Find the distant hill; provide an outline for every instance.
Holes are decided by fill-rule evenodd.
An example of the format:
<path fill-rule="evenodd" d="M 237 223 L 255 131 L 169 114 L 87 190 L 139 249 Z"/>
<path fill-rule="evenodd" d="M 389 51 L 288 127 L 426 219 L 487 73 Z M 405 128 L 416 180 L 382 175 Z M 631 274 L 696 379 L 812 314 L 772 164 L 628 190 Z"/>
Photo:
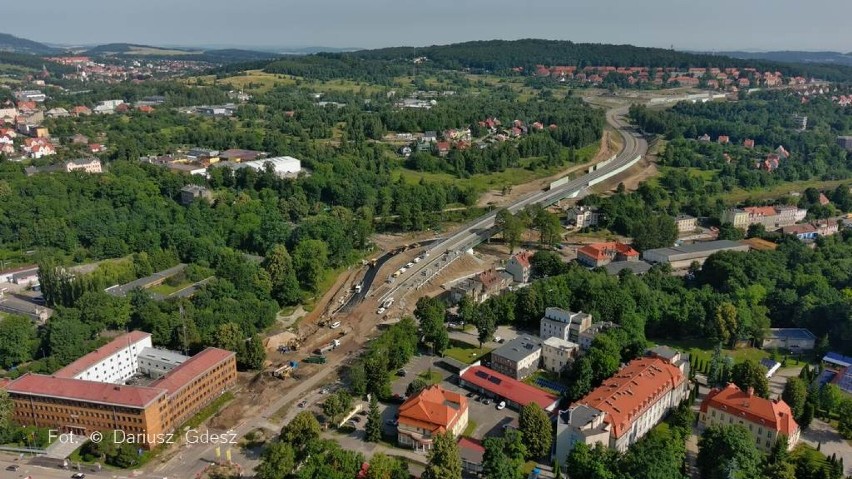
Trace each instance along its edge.
<path fill-rule="evenodd" d="M 131 55 L 135 56 L 166 55 L 183 55 L 197 53 L 201 51 L 193 51 L 184 49 L 168 48 L 162 48 L 153 46 L 127 43 L 112 43 L 97 46 L 85 51 L 85 54 L 90 56 L 111 55 Z"/>
<path fill-rule="evenodd" d="M 792 63 L 840 65 L 852 66 L 852 53 L 845 53 L 829 51 L 816 52 L 798 51 L 779 51 L 759 52 L 737 51 L 726 51 L 719 54 L 741 59 L 755 59 L 788 63 Z"/>
<path fill-rule="evenodd" d="M 842 64 L 804 63 L 788 63 L 759 59 L 745 59 L 716 54 L 703 54 L 656 48 L 537 39 L 525 39 L 512 41 L 498 40 L 465 42 L 456 44 L 419 47 L 397 47 L 339 53 L 319 53 L 311 55 L 282 57 L 264 65 L 254 62 L 229 65 L 223 72 L 233 72 L 242 69 L 263 69 L 269 73 L 287 74 L 325 80 L 339 78 L 368 81 L 391 85 L 393 76 L 410 74 L 415 59 L 426 58 L 417 67 L 422 71 L 433 69 L 465 70 L 477 73 L 515 74 L 530 75 L 534 73 L 537 65 L 556 66 L 611 66 L 620 67 L 643 66 L 655 68 L 666 67 L 681 69 L 696 67 L 740 68 L 753 67 L 762 70 L 778 71 L 787 76 L 800 76 L 847 82 L 852 81 L 852 67 Z"/>
<path fill-rule="evenodd" d="M 196 61 L 203 61 L 213 63 L 225 63 L 268 60 L 281 56 L 281 54 L 269 52 L 238 49 L 212 49 L 208 50 L 179 47 L 159 47 L 146 45 L 123 43 L 114 43 L 96 46 L 85 51 L 86 55 L 95 57 L 100 56 L 111 56 L 157 58 L 171 58 Z"/>
<path fill-rule="evenodd" d="M 7 34 L 0 32 L 0 51 L 16 53 L 22 53 L 40 55 L 48 55 L 58 53 L 62 50 L 51 47 L 41 43 Z"/>

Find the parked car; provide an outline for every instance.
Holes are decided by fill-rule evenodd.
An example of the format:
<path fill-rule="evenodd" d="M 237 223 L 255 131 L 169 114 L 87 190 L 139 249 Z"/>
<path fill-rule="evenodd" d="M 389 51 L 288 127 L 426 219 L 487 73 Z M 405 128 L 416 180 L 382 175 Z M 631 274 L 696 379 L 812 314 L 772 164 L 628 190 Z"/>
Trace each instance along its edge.
<path fill-rule="evenodd" d="M 490 399 L 486 398 L 483 400 L 483 404 L 486 405 L 490 405 L 491 402 Z"/>
<path fill-rule="evenodd" d="M 377 314 L 380 315 L 384 314 L 385 310 L 384 306 L 377 309 Z"/>
<path fill-rule="evenodd" d="M 79 473 L 79 472 L 74 474 L 70 477 L 73 479 L 83 479 L 86 477 L 84 473 Z"/>
<path fill-rule="evenodd" d="M 506 402 L 504 401 L 499 401 L 501 402 L 497 405 L 497 409 L 500 410 L 504 409 L 506 406 Z"/>
<path fill-rule="evenodd" d="M 333 322 L 330 326 L 331 329 L 336 329 L 340 327 L 341 326 L 341 322 L 339 321 Z"/>
<path fill-rule="evenodd" d="M 298 405 L 299 408 L 304 408 L 306 406 L 307 402 L 303 400 L 304 401 L 299 402 Z"/>
<path fill-rule="evenodd" d="M 397 376 L 403 377 L 407 375 L 407 371 L 404 369 L 399 369 L 396 374 L 397 374 Z"/>
<path fill-rule="evenodd" d="M 16 471 L 21 467 L 19 466 L 20 465 L 14 464 L 6 467 L 6 470 L 9 471 Z"/>

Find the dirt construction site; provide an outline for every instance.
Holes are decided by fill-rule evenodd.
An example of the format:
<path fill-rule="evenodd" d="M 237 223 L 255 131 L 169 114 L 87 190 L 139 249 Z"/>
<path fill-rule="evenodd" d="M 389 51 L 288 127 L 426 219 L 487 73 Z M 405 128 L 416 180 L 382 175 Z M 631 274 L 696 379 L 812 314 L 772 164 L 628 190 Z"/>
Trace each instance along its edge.
<path fill-rule="evenodd" d="M 481 245 L 474 253 L 462 254 L 428 282 L 425 287 L 395 299 L 395 303 L 380 315 L 378 299 L 389 286 L 386 282 L 393 273 L 422 254 L 427 249 L 419 243 L 434 238 L 434 233 L 425 232 L 418 235 L 375 235 L 373 239 L 378 251 L 361 264 L 342 273 L 324 295 L 316 300 L 312 308 L 298 318 L 281 321 L 271 332 L 265 344 L 267 351 L 267 366 L 263 373 L 241 373 L 234 397 L 210 422 L 209 427 L 226 430 L 236 427 L 248 418 L 259 417 L 264 407 L 274 402 L 299 381 L 323 373 L 322 385 L 337 381 L 336 367 L 354 360 L 367 341 L 378 335 L 377 325 L 412 314 L 418 297 L 441 295 L 454 282 L 492 267 L 500 266 L 509 253 L 499 242 Z M 583 170 L 588 164 L 572 166 L 552 177 L 517 186 L 505 195 L 496 191 L 486 193 L 482 200 L 497 206 L 508 203 L 557 178 Z M 594 189 L 599 193 L 610 191 L 621 181 L 629 189 L 635 189 L 638 184 L 656 173 L 656 166 L 648 159 L 644 159 L 616 181 L 606 182 Z M 591 163 L 604 160 L 619 150 L 618 136 L 606 130 L 599 152 Z M 336 339 L 340 345 L 324 353 L 326 364 L 314 364 L 303 362 L 317 349 L 329 346 Z M 373 279 L 367 294 L 356 295 L 356 285 L 362 284 L 368 275 Z M 283 417 L 268 419 L 276 426 Z M 287 366 L 292 360 L 299 364 L 292 370 Z M 286 370 L 279 378 L 270 372 Z"/>

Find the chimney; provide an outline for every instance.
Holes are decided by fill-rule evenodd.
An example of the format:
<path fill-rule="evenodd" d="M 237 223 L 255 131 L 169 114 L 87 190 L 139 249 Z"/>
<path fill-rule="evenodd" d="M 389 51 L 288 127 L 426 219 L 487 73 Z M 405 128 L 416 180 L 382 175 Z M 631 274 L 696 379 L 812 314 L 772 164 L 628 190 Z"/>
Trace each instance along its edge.
<path fill-rule="evenodd" d="M 749 387 L 747 390 L 747 395 L 750 397 L 754 396 L 754 389 L 753 387 Z"/>

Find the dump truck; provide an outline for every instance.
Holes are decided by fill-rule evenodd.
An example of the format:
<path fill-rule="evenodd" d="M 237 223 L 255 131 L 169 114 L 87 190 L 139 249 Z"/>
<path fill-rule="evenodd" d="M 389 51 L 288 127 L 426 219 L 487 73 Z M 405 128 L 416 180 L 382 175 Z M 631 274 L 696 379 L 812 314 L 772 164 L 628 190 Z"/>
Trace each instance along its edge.
<path fill-rule="evenodd" d="M 303 362 L 313 364 L 325 364 L 327 360 L 325 356 L 319 355 L 314 355 L 316 356 L 311 356 L 303 360 Z"/>
<path fill-rule="evenodd" d="M 317 348 L 314 352 L 315 355 L 322 355 L 340 346 L 340 339 L 334 339 L 328 344 L 320 348 Z"/>

